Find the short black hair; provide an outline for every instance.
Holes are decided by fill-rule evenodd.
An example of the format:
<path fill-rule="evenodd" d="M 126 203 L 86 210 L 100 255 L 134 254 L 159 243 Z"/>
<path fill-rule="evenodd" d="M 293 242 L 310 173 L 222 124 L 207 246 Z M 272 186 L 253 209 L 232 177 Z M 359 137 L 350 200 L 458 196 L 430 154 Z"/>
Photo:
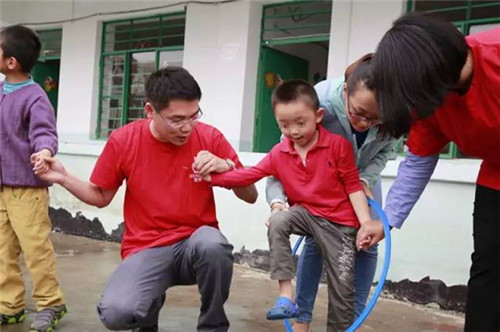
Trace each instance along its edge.
<path fill-rule="evenodd" d="M 151 103 L 157 112 L 159 112 L 168 107 L 171 100 L 184 100 L 189 101 L 200 100 L 202 95 L 200 87 L 192 75 L 184 68 L 172 66 L 168 66 L 160 69 L 150 75 L 145 84 L 145 90 L 146 100 Z"/>
<path fill-rule="evenodd" d="M 375 53 L 369 53 L 364 55 L 359 59 L 347 67 L 344 76 L 344 81 L 347 87 L 347 93 L 352 96 L 358 88 L 358 84 L 363 83 L 370 91 L 374 90 L 372 81 L 373 77 L 373 73 L 371 63 Z"/>
<path fill-rule="evenodd" d="M 373 82 L 381 116 L 386 128 L 391 136 L 399 137 L 408 132 L 414 119 L 429 117 L 443 102 L 446 96 L 458 82 L 467 58 L 468 48 L 464 35 L 450 22 L 423 14 L 411 13 L 402 16 L 393 23 L 393 27 L 384 35 L 378 46 L 373 61 Z"/>
<path fill-rule="evenodd" d="M 277 87 L 273 93 L 272 98 L 272 106 L 274 111 L 277 104 L 285 104 L 300 101 L 304 102 L 307 106 L 314 110 L 319 109 L 319 101 L 318 96 L 313 86 L 308 82 L 304 80 L 300 79 L 291 79 L 284 82 Z"/>
<path fill-rule="evenodd" d="M 40 55 L 41 47 L 41 43 L 39 38 L 35 31 L 27 27 L 19 25 L 14 25 L 1 29 L 0 34 L 0 38 L 1 42 L 0 46 L 3 52 L 3 59 L 14 57 L 20 65 L 22 72 L 29 73 L 36 63 Z"/>

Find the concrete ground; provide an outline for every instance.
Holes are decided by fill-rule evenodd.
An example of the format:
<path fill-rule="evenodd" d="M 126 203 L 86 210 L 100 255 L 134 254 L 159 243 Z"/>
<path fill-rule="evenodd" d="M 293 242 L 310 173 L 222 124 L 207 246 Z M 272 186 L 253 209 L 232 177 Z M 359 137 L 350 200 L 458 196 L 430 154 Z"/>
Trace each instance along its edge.
<path fill-rule="evenodd" d="M 68 332 L 91 332 L 106 331 L 99 321 L 95 308 L 106 281 L 120 262 L 119 244 L 96 241 L 85 238 L 53 233 L 52 238 L 56 250 L 59 275 L 70 313 L 59 325 L 58 330 Z M 270 280 L 268 275 L 242 266 L 236 266 L 233 281 L 230 298 L 226 305 L 227 314 L 231 322 L 231 331 L 244 332 L 272 332 L 285 331 L 281 323 L 265 321 L 265 313 L 273 304 L 277 291 L 276 283 Z M 437 310 L 388 299 L 381 299 L 360 331 L 379 331 L 388 332 L 403 331 L 407 332 L 428 331 L 462 331 L 463 321 L 462 317 L 441 312 Z M 199 310 L 199 297 L 196 287 L 175 287 L 168 291 L 166 304 L 162 311 L 160 319 L 160 332 L 195 331 L 197 317 Z M 27 284 L 27 319 L 24 324 L 13 326 L 0 326 L 1 332 L 26 332 L 34 315 L 34 304 L 29 295 L 31 291 L 31 278 L 25 273 Z M 313 332 L 325 331 L 327 301 L 326 287 L 322 286 L 317 302 Z"/>

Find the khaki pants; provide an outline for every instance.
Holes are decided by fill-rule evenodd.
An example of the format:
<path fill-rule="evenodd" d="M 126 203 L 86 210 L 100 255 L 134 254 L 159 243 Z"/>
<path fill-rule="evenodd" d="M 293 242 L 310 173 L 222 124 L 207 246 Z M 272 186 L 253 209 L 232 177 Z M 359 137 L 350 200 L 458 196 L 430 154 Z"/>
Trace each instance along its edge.
<path fill-rule="evenodd" d="M 328 332 L 339 332 L 344 331 L 352 324 L 354 317 L 354 270 L 356 250 L 355 241 L 357 230 L 354 228 L 335 224 L 325 219 L 311 215 L 303 206 L 294 206 L 287 211 L 277 212 L 270 217 L 268 235 L 271 259 L 271 280 L 291 280 L 294 276 L 294 266 L 291 255 L 290 238 L 291 234 L 312 236 L 315 240 L 322 257 L 327 276 L 329 301 L 327 329 Z"/>
<path fill-rule="evenodd" d="M 49 237 L 51 230 L 51 225 L 48 214 L 49 197 L 47 188 L 30 188 L 1 186 L 0 198 L 0 314 L 13 315 L 25 308 L 24 298 L 25 288 L 19 263 L 19 255 L 23 252 L 27 268 L 33 279 L 33 298 L 36 302 L 38 311 L 53 306 L 62 305 L 64 301 L 57 276 L 54 249 Z"/>

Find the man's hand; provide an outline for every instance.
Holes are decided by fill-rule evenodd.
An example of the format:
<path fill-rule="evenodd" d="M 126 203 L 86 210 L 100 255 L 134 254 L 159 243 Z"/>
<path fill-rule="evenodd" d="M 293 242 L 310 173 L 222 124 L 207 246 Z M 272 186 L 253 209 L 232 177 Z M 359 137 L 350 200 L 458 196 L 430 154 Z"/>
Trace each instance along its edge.
<path fill-rule="evenodd" d="M 45 172 L 41 173 L 41 172 L 35 170 L 35 174 L 37 174 L 41 179 L 50 183 L 56 183 L 62 185 L 67 175 L 67 173 L 62 163 L 56 159 L 51 157 L 43 157 L 41 160 L 46 164 L 48 168 Z"/>
<path fill-rule="evenodd" d="M 226 161 L 218 157 L 207 151 L 203 150 L 196 155 L 193 165 L 193 169 L 197 171 L 205 180 L 205 176 L 213 172 L 219 173 L 223 173 L 228 171 L 232 168 Z"/>
<path fill-rule="evenodd" d="M 382 240 L 385 236 L 384 231 L 384 227 L 382 222 L 377 220 L 377 221 L 370 220 L 362 224 L 362 225 L 357 234 L 356 244 L 359 250 L 366 250 L 370 248 Z"/>
<path fill-rule="evenodd" d="M 33 153 L 30 158 L 31 163 L 33 166 L 33 171 L 37 174 L 41 174 L 46 172 L 49 170 L 49 166 L 47 162 L 45 162 L 43 158 L 48 157 L 48 158 L 52 157 L 52 154 L 50 150 L 46 149 L 42 149 L 42 150 L 36 153 Z"/>
<path fill-rule="evenodd" d="M 374 200 L 375 199 L 373 193 L 370 189 L 366 183 L 367 182 L 361 181 L 361 183 L 363 190 L 364 194 L 368 197 Z"/>
<path fill-rule="evenodd" d="M 288 210 L 288 206 L 285 203 L 281 202 L 276 202 L 271 205 L 271 215 L 281 211 L 286 211 Z M 269 222 L 269 218 L 268 218 L 265 223 L 265 224 L 268 228 L 270 224 Z"/>

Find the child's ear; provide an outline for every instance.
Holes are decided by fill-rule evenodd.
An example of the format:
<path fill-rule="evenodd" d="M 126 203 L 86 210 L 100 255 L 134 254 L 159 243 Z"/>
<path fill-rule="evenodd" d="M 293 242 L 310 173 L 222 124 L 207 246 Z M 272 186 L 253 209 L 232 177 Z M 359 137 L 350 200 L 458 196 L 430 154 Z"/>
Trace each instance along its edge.
<path fill-rule="evenodd" d="M 7 66 L 9 70 L 15 70 L 18 65 L 20 65 L 16 58 L 12 57 L 9 57 L 7 60 Z"/>
<path fill-rule="evenodd" d="M 324 108 L 319 108 L 316 112 L 316 122 L 317 124 L 321 123 L 322 120 L 324 116 L 325 112 Z"/>
<path fill-rule="evenodd" d="M 347 89 L 347 85 L 345 82 L 343 85 L 343 96 L 344 100 L 347 99 L 348 92 Z"/>

